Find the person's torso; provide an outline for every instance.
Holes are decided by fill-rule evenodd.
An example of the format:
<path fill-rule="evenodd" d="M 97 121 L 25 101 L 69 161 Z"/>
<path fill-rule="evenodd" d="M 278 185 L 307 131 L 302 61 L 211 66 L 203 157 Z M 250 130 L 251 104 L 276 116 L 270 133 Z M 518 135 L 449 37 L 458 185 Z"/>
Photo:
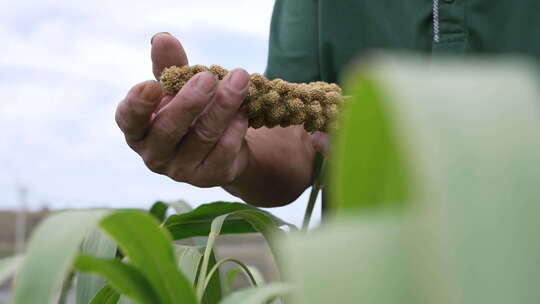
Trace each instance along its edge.
<path fill-rule="evenodd" d="M 529 55 L 540 58 L 540 1 L 536 0 L 409 0 L 405 1 L 387 0 L 277 0 L 273 20 L 268 72 L 278 74 L 274 69 L 289 66 L 294 71 L 282 73 L 292 81 L 302 81 L 321 80 L 335 82 L 344 66 L 356 57 L 375 49 L 412 50 L 427 53 L 447 52 L 460 53 L 513 53 Z"/>

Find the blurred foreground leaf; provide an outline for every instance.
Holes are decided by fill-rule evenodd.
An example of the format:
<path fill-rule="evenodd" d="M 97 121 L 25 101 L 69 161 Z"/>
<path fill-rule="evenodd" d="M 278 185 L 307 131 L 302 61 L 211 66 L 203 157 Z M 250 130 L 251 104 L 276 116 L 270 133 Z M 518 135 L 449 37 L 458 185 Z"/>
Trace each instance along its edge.
<path fill-rule="evenodd" d="M 299 238 L 288 243 L 290 275 L 300 287 L 296 295 L 297 303 L 479 303 L 535 303 L 540 297 L 540 243 L 535 241 L 540 225 L 538 220 L 540 191 L 540 79 L 531 62 L 513 59 L 496 60 L 401 57 L 382 56 L 374 59 L 349 74 L 346 84 L 347 95 L 351 95 L 336 142 L 330 188 L 339 218 L 357 217 L 348 224 L 336 224 L 306 238 Z"/>
<path fill-rule="evenodd" d="M 107 285 L 104 285 L 91 300 L 88 304 L 117 304 L 120 296 L 111 286 Z"/>
<path fill-rule="evenodd" d="M 14 303 L 20 304 L 31 303 L 55 303 L 58 298 L 62 284 L 74 261 L 79 251 L 80 245 L 87 232 L 99 226 L 116 242 L 126 256 L 128 263 L 121 269 L 126 269 L 132 267 L 142 274 L 159 296 L 161 303 L 197 303 L 193 288 L 186 278 L 181 274 L 177 267 L 169 233 L 160 227 L 158 222 L 149 214 L 139 211 L 87 210 L 83 211 L 69 211 L 56 214 L 43 221 L 33 234 L 20 272 L 17 277 L 14 289 Z M 133 275 L 134 271 L 117 271 L 117 275 L 126 281 L 137 280 L 137 275 Z M 92 263 L 86 265 L 85 269 L 106 274 L 103 267 L 101 272 L 91 268 Z M 112 259 L 110 263 L 121 263 Z M 114 286 L 118 286 L 118 282 L 111 282 Z"/>
<path fill-rule="evenodd" d="M 0 259 L 0 285 L 4 284 L 3 283 L 14 275 L 22 261 L 23 257 L 24 256 L 20 255 L 18 256 L 14 256 Z"/>
<path fill-rule="evenodd" d="M 117 246 L 111 239 L 98 229 L 97 228 L 90 231 L 83 241 L 81 248 L 81 252 L 95 257 L 106 258 L 113 258 L 116 256 Z M 106 282 L 106 280 L 99 276 L 78 272 L 76 278 L 76 304 L 88 304 L 100 289 L 102 289 Z"/>

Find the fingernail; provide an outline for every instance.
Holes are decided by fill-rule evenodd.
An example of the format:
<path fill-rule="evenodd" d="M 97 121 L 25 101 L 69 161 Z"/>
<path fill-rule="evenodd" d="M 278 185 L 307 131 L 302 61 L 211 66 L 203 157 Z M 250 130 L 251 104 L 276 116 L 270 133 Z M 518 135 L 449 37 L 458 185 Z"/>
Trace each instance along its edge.
<path fill-rule="evenodd" d="M 154 38 L 158 36 L 159 35 L 165 34 L 166 35 L 172 35 L 168 32 L 159 32 L 155 34 L 154 34 L 151 39 L 151 45 L 153 42 Z"/>
<path fill-rule="evenodd" d="M 249 77 L 248 73 L 241 69 L 236 69 L 231 72 L 229 77 L 228 80 L 229 82 L 233 87 L 234 88 L 238 90 L 242 90 L 246 88 L 248 86 L 249 82 Z"/>
<path fill-rule="evenodd" d="M 210 72 L 200 72 L 195 80 L 194 86 L 204 92 L 208 94 L 214 91 L 217 86 L 217 79 L 216 75 Z"/>

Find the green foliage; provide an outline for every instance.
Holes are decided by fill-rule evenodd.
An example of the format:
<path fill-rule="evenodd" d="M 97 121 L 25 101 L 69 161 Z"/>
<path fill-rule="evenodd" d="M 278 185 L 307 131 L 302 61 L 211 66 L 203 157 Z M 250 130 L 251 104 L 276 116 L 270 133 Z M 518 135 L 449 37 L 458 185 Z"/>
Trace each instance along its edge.
<path fill-rule="evenodd" d="M 23 256 L 13 256 L 15 257 L 11 257 L 0 259 L 0 286 L 15 273 L 20 263 L 22 262 Z"/>
<path fill-rule="evenodd" d="M 115 304 L 119 301 L 120 296 L 116 290 L 111 287 L 112 286 L 106 285 L 101 288 L 91 300 L 88 304 Z"/>
<path fill-rule="evenodd" d="M 117 247 L 115 243 L 97 228 L 89 232 L 82 244 L 81 249 L 81 253 L 101 258 L 115 258 L 117 251 Z M 78 273 L 76 283 L 76 304 L 87 304 L 95 296 L 97 292 L 103 288 L 107 281 L 103 277 L 82 273 Z"/>
<path fill-rule="evenodd" d="M 82 241 L 87 231 L 95 227 L 98 222 L 109 214 L 111 210 L 88 210 L 86 211 L 68 211 L 53 215 L 48 218 L 36 229 L 30 241 L 26 255 L 17 275 L 17 283 L 14 288 L 13 303 L 20 304 L 47 303 L 56 303 L 59 297 L 63 282 L 70 270 L 72 263 L 77 255 Z"/>
<path fill-rule="evenodd" d="M 511 303 L 532 303 L 540 299 L 540 291 L 535 286 L 540 280 L 540 245 L 534 240 L 540 228 L 538 220 L 540 189 L 540 145 L 539 78 L 526 63 L 518 61 L 501 61 L 496 64 L 482 61 L 459 61 L 443 58 L 436 62 L 415 58 L 382 57 L 362 67 L 361 72 L 349 80 L 346 90 L 353 95 L 337 137 L 331 181 L 333 199 L 338 209 L 339 220 L 308 236 L 297 236 L 287 241 L 284 247 L 289 279 L 295 283 L 294 303 Z"/>
<path fill-rule="evenodd" d="M 155 303 L 256 304 L 283 298 L 292 304 L 347 303 L 535 303 L 540 297 L 540 291 L 536 286 L 540 279 L 540 245 L 534 240 L 539 230 L 540 198 L 540 144 L 539 77 L 522 61 L 505 61 L 494 64 L 482 61 L 459 61 L 441 58 L 437 62 L 407 57 L 379 57 L 349 73 L 345 91 L 350 95 L 328 164 L 330 171 L 329 181 L 335 216 L 316 231 L 301 231 L 265 211 L 240 203 L 217 202 L 200 206 L 193 210 L 184 202 L 156 202 L 148 212 L 131 210 L 89 210 L 58 213 L 45 220 L 34 233 L 24 257 L 0 260 L 0 283 L 18 269 L 13 301 L 17 304 L 57 303 L 63 284 L 70 282 L 69 274 L 77 270 L 77 304 Z M 274 256 L 281 274 L 276 281 L 266 283 L 256 270 L 231 257 L 216 259 L 215 243 L 220 234 L 262 233 Z M 254 286 L 234 292 L 231 286 L 241 269 Z M 325 185 L 321 176 L 314 180 L 316 187 L 303 224 L 307 227 L 318 188 Z M 219 269 L 226 261 L 239 265 L 221 278 Z M 179 246 L 172 241 L 193 237 L 197 246 Z M 171 206 L 177 214 L 166 217 Z"/>
<path fill-rule="evenodd" d="M 74 268 L 80 271 L 85 272 L 98 274 L 104 277 L 114 289 L 141 304 L 160 303 L 160 298 L 150 283 L 146 278 L 143 273 L 133 266 L 123 263 L 119 260 L 113 259 L 102 259 L 93 257 L 86 255 L 80 255 L 74 263 Z"/>
<path fill-rule="evenodd" d="M 223 299 L 219 304 L 264 304 L 270 301 L 279 297 L 285 296 L 290 293 L 292 289 L 289 285 L 281 283 L 271 283 L 261 287 L 253 287 L 243 290 L 234 293 Z"/>
<path fill-rule="evenodd" d="M 198 207 L 191 212 L 177 215 L 173 215 L 166 220 L 164 225 L 171 233 L 176 240 L 197 236 L 207 236 L 210 232 L 210 227 L 213 220 L 219 216 L 235 212 L 246 211 L 246 215 L 250 211 L 254 211 L 261 218 L 265 217 L 264 221 L 269 223 L 273 226 L 293 226 L 275 217 L 269 213 L 248 205 L 240 203 L 216 202 L 211 204 L 205 204 Z M 235 216 L 227 219 L 223 224 L 221 233 L 227 234 L 248 233 L 259 232 L 248 220 L 239 216 Z"/>

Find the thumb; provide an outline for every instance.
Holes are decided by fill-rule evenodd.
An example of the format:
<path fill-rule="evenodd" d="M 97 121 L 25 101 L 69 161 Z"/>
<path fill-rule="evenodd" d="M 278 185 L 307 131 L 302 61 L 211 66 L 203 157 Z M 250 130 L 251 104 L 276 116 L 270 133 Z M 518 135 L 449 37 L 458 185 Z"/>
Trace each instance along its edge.
<path fill-rule="evenodd" d="M 159 80 L 159 78 L 164 68 L 175 65 L 180 66 L 187 65 L 188 61 L 187 56 L 180 42 L 175 37 L 168 33 L 162 32 L 154 35 L 151 40 L 151 56 L 154 76 Z"/>

